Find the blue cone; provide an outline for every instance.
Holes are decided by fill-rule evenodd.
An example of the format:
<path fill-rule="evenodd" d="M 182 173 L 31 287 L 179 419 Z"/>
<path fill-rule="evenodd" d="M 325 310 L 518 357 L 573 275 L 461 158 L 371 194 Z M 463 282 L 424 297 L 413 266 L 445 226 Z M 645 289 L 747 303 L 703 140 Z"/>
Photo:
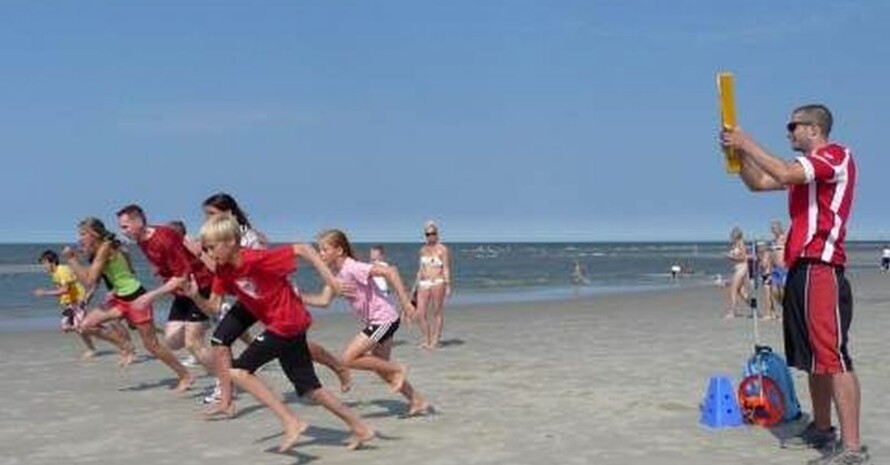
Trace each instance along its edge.
<path fill-rule="evenodd" d="M 701 409 L 700 423 L 711 428 L 722 428 L 737 427 L 743 425 L 743 421 L 735 391 L 731 380 L 726 376 L 712 376 L 709 381 L 707 390 Z"/>

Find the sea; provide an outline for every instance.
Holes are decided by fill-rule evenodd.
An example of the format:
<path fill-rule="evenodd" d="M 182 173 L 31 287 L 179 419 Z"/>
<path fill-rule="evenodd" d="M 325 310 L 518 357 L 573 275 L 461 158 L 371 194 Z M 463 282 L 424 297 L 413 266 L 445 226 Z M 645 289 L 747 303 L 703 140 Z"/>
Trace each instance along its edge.
<path fill-rule="evenodd" d="M 632 292 L 655 292 L 694 287 L 712 286 L 729 277 L 732 265 L 726 257 L 728 244 L 724 242 L 619 242 L 537 243 L 464 242 L 448 244 L 452 255 L 452 294 L 447 303 L 448 307 L 468 307 L 484 308 L 484 304 L 562 300 Z M 46 249 L 60 251 L 66 244 L 30 244 L 0 244 L 0 331 L 13 331 L 57 328 L 59 312 L 55 298 L 34 298 L 33 289 L 51 287 L 49 277 L 37 262 L 40 253 Z M 417 271 L 419 243 L 384 243 L 387 261 L 398 268 L 406 286 L 411 288 Z M 883 242 L 851 242 L 847 244 L 850 271 L 878 267 Z M 293 278 L 301 291 L 309 293 L 319 289 L 320 282 L 309 265 L 299 267 Z M 135 268 L 143 283 L 153 286 L 157 284 L 137 246 L 129 245 Z M 366 259 L 371 244 L 354 244 L 360 259 Z M 156 304 L 156 316 L 161 322 L 166 315 L 165 301 Z M 678 264 L 682 271 L 676 279 L 671 276 L 671 268 Z M 333 312 L 346 311 L 343 304 L 334 307 Z M 577 278 L 576 268 L 581 270 L 581 279 Z"/>

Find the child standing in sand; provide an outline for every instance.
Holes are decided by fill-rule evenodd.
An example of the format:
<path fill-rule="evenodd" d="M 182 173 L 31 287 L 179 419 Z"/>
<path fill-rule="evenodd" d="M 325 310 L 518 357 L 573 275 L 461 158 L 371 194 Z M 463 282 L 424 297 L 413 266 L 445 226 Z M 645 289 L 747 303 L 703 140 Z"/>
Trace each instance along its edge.
<path fill-rule="evenodd" d="M 322 387 L 315 373 L 305 335 L 311 323 L 311 316 L 292 287 L 289 276 L 296 271 L 297 257 L 307 260 L 318 272 L 326 284 L 339 293 L 340 287 L 333 275 L 312 247 L 303 243 L 263 250 L 241 248 L 241 228 L 236 219 L 227 213 L 210 217 L 201 228 L 201 240 L 208 254 L 217 264 L 209 298 L 203 298 L 194 284 L 187 286 L 187 292 L 201 308 L 210 313 L 218 311 L 224 296 L 230 294 L 236 296 L 253 317 L 263 323 L 266 328 L 232 363 L 231 378 L 238 387 L 250 393 L 259 401 L 269 407 L 281 422 L 284 432 L 278 451 L 283 452 L 293 447 L 308 427 L 253 373 L 270 361 L 276 358 L 299 396 L 306 396 L 343 420 L 350 428 L 352 435 L 347 445 L 351 450 L 374 438 L 374 433 L 358 416 Z"/>
<path fill-rule="evenodd" d="M 391 386 L 392 392 L 400 392 L 408 401 L 408 416 L 425 413 L 433 409 L 407 380 L 405 366 L 391 361 L 393 337 L 399 326 L 400 320 L 399 313 L 374 280 L 379 277 L 384 278 L 395 291 L 409 318 L 415 311 L 397 269 L 386 265 L 374 265 L 357 261 L 345 233 L 338 230 L 328 230 L 319 235 L 318 244 L 321 258 L 335 274 L 340 282 L 355 288 L 346 297 L 357 316 L 365 326 L 348 344 L 342 356 L 343 361 L 351 368 L 374 372 Z M 326 285 L 320 295 L 304 295 L 304 302 L 311 306 L 328 307 L 334 296 L 334 290 Z"/>

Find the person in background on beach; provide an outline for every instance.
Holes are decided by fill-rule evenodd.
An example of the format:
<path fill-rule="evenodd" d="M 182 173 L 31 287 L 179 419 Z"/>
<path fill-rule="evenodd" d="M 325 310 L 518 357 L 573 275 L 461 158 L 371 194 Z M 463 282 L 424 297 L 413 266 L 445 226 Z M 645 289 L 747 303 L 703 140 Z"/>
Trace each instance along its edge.
<path fill-rule="evenodd" d="M 375 434 L 359 417 L 321 386 L 315 372 L 305 335 L 313 320 L 288 278 L 296 271 L 298 257 L 309 262 L 335 294 L 340 292 L 340 285 L 312 246 L 305 244 L 295 244 L 269 249 L 249 249 L 241 247 L 241 226 L 231 214 L 222 214 L 209 217 L 201 229 L 201 240 L 209 255 L 217 263 L 210 296 L 206 300 L 194 282 L 187 287 L 187 293 L 207 312 L 217 312 L 226 294 L 235 295 L 253 318 L 262 322 L 266 328 L 232 363 L 231 378 L 238 387 L 248 392 L 265 405 L 279 418 L 284 431 L 278 450 L 283 452 L 293 447 L 308 427 L 254 373 L 269 361 L 276 358 L 299 396 L 305 396 L 322 406 L 345 422 L 353 433 L 347 445 L 354 450 L 373 438 Z"/>
<path fill-rule="evenodd" d="M 136 277 L 129 257 L 113 234 L 107 230 L 100 219 L 89 217 L 80 222 L 78 228 L 79 243 L 83 252 L 93 258 L 87 266 L 82 265 L 75 250 L 69 247 L 62 251 L 67 262 L 75 272 L 80 280 L 88 286 L 96 286 L 100 278 L 108 284 L 110 293 L 104 307 L 90 312 L 82 324 L 82 330 L 88 330 L 110 321 L 125 319 L 135 328 L 146 350 L 171 369 L 180 379 L 175 389 L 180 392 L 186 390 L 194 381 L 193 377 L 166 346 L 158 340 L 155 329 L 151 304 L 137 305 L 138 298 L 147 292 Z M 129 364 L 132 360 L 133 349 L 130 348 L 128 357 L 122 360 L 123 365 Z"/>
<path fill-rule="evenodd" d="M 196 280 L 205 295 L 209 295 L 212 275 L 199 259 L 191 254 L 184 244 L 185 238 L 169 227 L 160 225 L 149 225 L 143 209 L 134 203 L 120 209 L 117 214 L 119 228 L 129 238 L 138 244 L 149 263 L 153 265 L 156 274 L 162 283 L 159 287 L 147 292 L 136 299 L 132 305 L 138 308 L 148 307 L 161 296 L 169 295 L 173 298 L 165 327 L 165 338 L 175 351 L 181 333 L 184 346 L 208 372 L 214 373 L 213 357 L 205 341 L 205 334 L 209 318 L 190 298 L 182 294 L 181 289 L 191 276 Z"/>
<path fill-rule="evenodd" d="M 771 289 L 774 307 L 781 305 L 784 299 L 784 290 L 787 278 L 787 269 L 784 257 L 785 245 L 788 238 L 781 221 L 776 220 L 771 223 L 771 231 L 773 235 L 773 240 L 771 246 L 772 251 L 771 255 L 772 259 L 771 270 Z"/>
<path fill-rule="evenodd" d="M 747 302 L 748 296 L 747 286 L 749 277 L 748 256 L 743 236 L 742 230 L 738 227 L 734 227 L 730 234 L 730 248 L 726 256 L 733 262 L 733 271 L 728 290 L 729 307 L 723 318 L 733 318 L 741 315 L 738 309 L 740 297 L 742 302 Z"/>
<path fill-rule="evenodd" d="M 881 265 L 881 270 L 886 273 L 886 272 L 890 271 L 890 245 L 885 244 L 882 250 Z"/>
<path fill-rule="evenodd" d="M 176 351 L 184 347 L 184 328 L 180 328 L 175 335 L 168 336 L 165 341 L 172 349 L 174 346 Z M 184 238 L 187 238 L 187 229 L 185 223 L 180 220 L 172 220 L 167 223 L 167 226 L 174 230 Z M 198 360 L 190 353 L 186 356 L 180 358 L 180 361 L 184 366 L 191 367 L 198 365 Z M 186 245 L 188 242 L 186 239 Z"/>
<path fill-rule="evenodd" d="M 724 147 L 733 148 L 740 154 L 742 162 L 741 179 L 751 191 L 788 190 L 791 222 L 784 257 L 789 270 L 785 291 L 783 322 L 786 354 L 789 364 L 808 373 L 814 420 L 797 436 L 784 442 L 785 447 L 810 447 L 827 451 L 825 456 L 810 463 L 829 464 L 858 464 L 870 461 L 868 451 L 860 442 L 860 385 L 847 348 L 848 332 L 853 316 L 853 300 L 850 286 L 844 274 L 846 229 L 853 202 L 857 171 L 852 153 L 846 147 L 829 141 L 833 118 L 828 108 L 820 104 L 796 107 L 786 127 L 791 147 L 802 155 L 789 162 L 778 158 L 759 145 L 752 137 L 737 128 L 722 130 L 721 140 Z M 835 444 L 836 433 L 831 424 L 831 402 L 836 406 L 840 427 L 841 443 Z"/>
<path fill-rule="evenodd" d="M 35 297 L 57 296 L 62 315 L 61 322 L 61 329 L 63 333 L 75 332 L 86 315 L 86 292 L 71 269 L 65 265 L 60 265 L 58 256 L 53 250 L 46 250 L 40 255 L 38 262 L 50 276 L 55 287 L 51 289 L 38 288 L 34 290 Z M 89 334 L 85 333 L 78 333 L 86 349 L 80 358 L 85 360 L 95 357 L 97 353 L 95 346 Z"/>
<path fill-rule="evenodd" d="M 384 246 L 382 245 L 376 244 L 370 247 L 369 260 L 372 265 L 381 266 L 390 266 L 386 261 Z M 390 295 L 388 283 L 384 276 L 373 276 L 372 278 L 380 291 L 386 296 Z"/>
<path fill-rule="evenodd" d="M 216 385 L 212 394 L 204 398 L 205 403 L 215 404 L 205 413 L 209 416 L 221 415 L 231 417 L 235 414 L 234 396 L 229 372 L 231 368 L 232 356 L 231 346 L 239 337 L 247 346 L 253 341 L 248 328 L 257 321 L 239 300 L 231 304 L 222 303 L 218 315 L 219 322 L 211 337 L 211 343 L 214 359 L 214 364 L 219 375 Z M 234 217 L 239 224 L 240 236 L 240 247 L 247 249 L 267 249 L 269 242 L 265 235 L 253 227 L 245 213 L 232 195 L 225 193 L 217 193 L 204 200 L 202 207 L 206 220 L 222 214 L 228 214 Z M 346 392 L 351 388 L 351 375 L 348 368 L 338 359 L 321 345 L 311 341 L 306 341 L 314 361 L 327 367 L 336 374 L 341 384 L 341 391 Z M 210 255 L 204 252 L 200 241 L 186 241 L 191 251 L 200 258 L 210 270 L 215 272 L 217 263 Z M 295 290 L 299 296 L 299 291 L 295 286 Z"/>
<path fill-rule="evenodd" d="M 766 320 L 779 319 L 776 308 L 772 282 L 773 276 L 773 266 L 772 253 L 765 242 L 757 242 L 755 246 L 757 264 L 756 268 L 761 275 L 756 279 L 760 279 L 762 294 L 761 298 L 763 309 L 762 319 Z"/>
<path fill-rule="evenodd" d="M 415 311 L 397 269 L 391 266 L 370 264 L 357 261 L 345 233 L 338 230 L 329 230 L 320 234 L 317 242 L 321 258 L 332 271 L 339 282 L 351 285 L 356 291 L 345 296 L 364 327 L 348 344 L 341 358 L 350 368 L 374 372 L 385 382 L 389 384 L 392 392 L 401 393 L 408 401 L 408 416 L 425 413 L 432 408 L 407 380 L 407 369 L 404 365 L 391 361 L 393 337 L 400 324 L 399 313 L 377 284 L 375 278 L 383 278 L 391 285 L 399 299 L 405 314 L 410 317 Z M 319 307 L 328 307 L 335 296 L 332 287 L 325 286 L 320 294 L 303 296 L 303 300 L 308 305 Z"/>
<path fill-rule="evenodd" d="M 445 245 L 439 242 L 439 230 L 435 222 L 429 221 L 425 224 L 424 231 L 426 242 L 419 250 L 419 266 L 415 282 L 417 290 L 417 319 L 423 340 L 419 347 L 429 349 L 434 349 L 440 345 L 444 322 L 444 299 L 451 294 L 451 267 L 449 250 Z"/>

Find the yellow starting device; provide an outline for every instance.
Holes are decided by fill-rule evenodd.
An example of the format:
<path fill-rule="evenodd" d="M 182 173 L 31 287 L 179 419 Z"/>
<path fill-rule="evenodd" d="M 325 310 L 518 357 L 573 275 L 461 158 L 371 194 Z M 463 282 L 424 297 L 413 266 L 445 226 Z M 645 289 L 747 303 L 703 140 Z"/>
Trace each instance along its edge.
<path fill-rule="evenodd" d="M 734 78 L 731 72 L 720 72 L 717 76 L 717 83 L 719 98 L 721 122 L 723 128 L 727 129 L 736 127 L 737 122 L 736 118 L 734 92 Z M 724 149 L 726 169 L 728 173 L 735 174 L 740 172 L 742 167 L 740 157 L 733 148 Z"/>

